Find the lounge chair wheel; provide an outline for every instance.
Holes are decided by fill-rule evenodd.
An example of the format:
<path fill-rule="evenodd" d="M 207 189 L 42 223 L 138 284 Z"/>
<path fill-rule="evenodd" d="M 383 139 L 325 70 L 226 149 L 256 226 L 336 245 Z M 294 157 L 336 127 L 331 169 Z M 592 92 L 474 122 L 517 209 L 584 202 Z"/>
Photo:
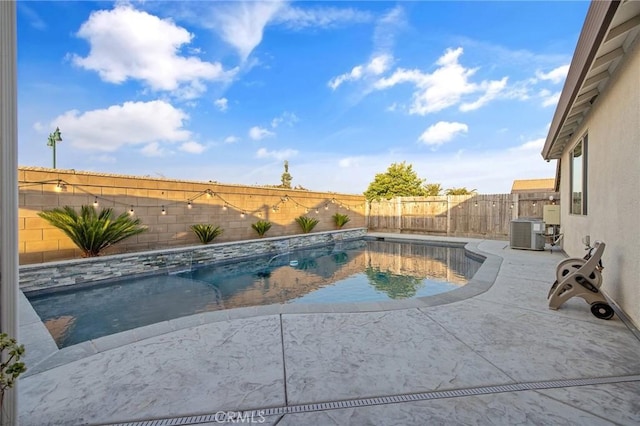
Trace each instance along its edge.
<path fill-rule="evenodd" d="M 591 305 L 591 311 L 593 315 L 600 319 L 610 320 L 614 315 L 614 311 L 611 306 L 605 303 L 596 302 Z"/>

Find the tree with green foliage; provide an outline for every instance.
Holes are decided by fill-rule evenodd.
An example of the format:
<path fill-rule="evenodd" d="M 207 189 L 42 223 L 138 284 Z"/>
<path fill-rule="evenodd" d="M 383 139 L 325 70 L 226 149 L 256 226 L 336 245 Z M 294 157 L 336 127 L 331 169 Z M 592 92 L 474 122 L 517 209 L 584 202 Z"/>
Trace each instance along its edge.
<path fill-rule="evenodd" d="M 425 191 L 425 195 L 428 196 L 440 196 L 443 190 L 440 183 L 435 183 L 433 184 L 426 184 L 424 185 Z"/>
<path fill-rule="evenodd" d="M 388 271 L 382 271 L 378 268 L 372 267 L 367 267 L 365 270 L 365 274 L 368 279 L 370 284 L 377 290 L 385 293 L 392 299 L 402 299 L 414 297 L 418 290 L 422 284 L 422 280 L 416 277 L 410 276 L 406 276 L 394 274 Z"/>
<path fill-rule="evenodd" d="M 147 228 L 141 225 L 141 218 L 134 218 L 125 212 L 114 219 L 113 208 L 104 208 L 98 213 L 93 206 L 83 205 L 79 214 L 71 207 L 67 206 L 46 211 L 39 212 L 38 215 L 63 232 L 80 248 L 83 257 L 98 257 L 101 251 L 129 237 L 145 232 Z"/>
<path fill-rule="evenodd" d="M 285 159 L 284 164 L 284 171 L 282 175 L 281 176 L 281 186 L 282 188 L 291 189 L 292 176 L 291 175 L 288 170 L 289 166 L 287 161 Z"/>
<path fill-rule="evenodd" d="M 385 173 L 376 174 L 374 180 L 363 194 L 368 201 L 384 199 L 390 199 L 394 197 L 409 196 L 426 196 L 426 191 L 424 185 L 425 180 L 418 177 L 417 173 L 413 169 L 411 164 L 401 163 L 392 163 Z"/>
<path fill-rule="evenodd" d="M 445 194 L 448 195 L 470 195 L 475 193 L 478 191 L 475 189 L 469 190 L 465 187 L 460 187 L 462 188 L 450 188 L 446 190 Z"/>

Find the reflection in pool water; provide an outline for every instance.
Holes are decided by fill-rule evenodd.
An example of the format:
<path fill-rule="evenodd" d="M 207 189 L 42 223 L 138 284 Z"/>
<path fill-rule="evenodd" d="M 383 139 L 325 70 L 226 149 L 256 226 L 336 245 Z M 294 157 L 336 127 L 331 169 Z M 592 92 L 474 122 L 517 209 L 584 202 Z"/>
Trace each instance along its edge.
<path fill-rule="evenodd" d="M 432 295 L 452 290 L 466 283 L 480 267 L 480 262 L 467 256 L 462 247 L 444 247 L 424 244 L 358 240 L 325 247 L 280 254 L 225 264 L 212 265 L 192 271 L 177 274 L 127 278 L 113 282 L 102 282 L 90 287 L 36 296 L 27 295 L 60 348 L 117 332 L 197 313 L 232 308 L 279 303 L 333 303 L 393 300 Z"/>

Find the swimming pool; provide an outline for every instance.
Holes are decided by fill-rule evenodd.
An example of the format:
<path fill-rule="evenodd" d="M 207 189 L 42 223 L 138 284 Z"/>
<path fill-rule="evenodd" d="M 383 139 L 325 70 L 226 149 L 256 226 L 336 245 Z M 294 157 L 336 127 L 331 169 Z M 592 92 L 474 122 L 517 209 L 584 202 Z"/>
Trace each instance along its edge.
<path fill-rule="evenodd" d="M 179 273 L 129 278 L 46 294 L 26 295 L 60 348 L 122 331 L 197 313 L 257 305 L 356 302 L 397 300 L 428 296 L 450 291 L 466 284 L 480 267 L 481 261 L 468 256 L 462 246 L 443 246 L 406 242 L 355 240 L 323 247 L 274 254 L 236 262 L 221 263 Z"/>

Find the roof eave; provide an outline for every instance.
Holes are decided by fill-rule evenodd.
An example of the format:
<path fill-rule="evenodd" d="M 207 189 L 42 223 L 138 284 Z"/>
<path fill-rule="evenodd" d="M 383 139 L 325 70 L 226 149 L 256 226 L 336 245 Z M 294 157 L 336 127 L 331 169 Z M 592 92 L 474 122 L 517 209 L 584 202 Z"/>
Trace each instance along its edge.
<path fill-rule="evenodd" d="M 603 41 L 620 2 L 615 0 L 608 0 L 604 1 L 592 1 L 588 10 L 585 20 L 561 94 L 551 124 L 542 152 L 542 157 L 547 160 L 560 158 L 563 150 L 556 146 L 559 135 L 582 86 L 599 49 Z M 568 137 L 573 136 L 569 133 Z"/>

